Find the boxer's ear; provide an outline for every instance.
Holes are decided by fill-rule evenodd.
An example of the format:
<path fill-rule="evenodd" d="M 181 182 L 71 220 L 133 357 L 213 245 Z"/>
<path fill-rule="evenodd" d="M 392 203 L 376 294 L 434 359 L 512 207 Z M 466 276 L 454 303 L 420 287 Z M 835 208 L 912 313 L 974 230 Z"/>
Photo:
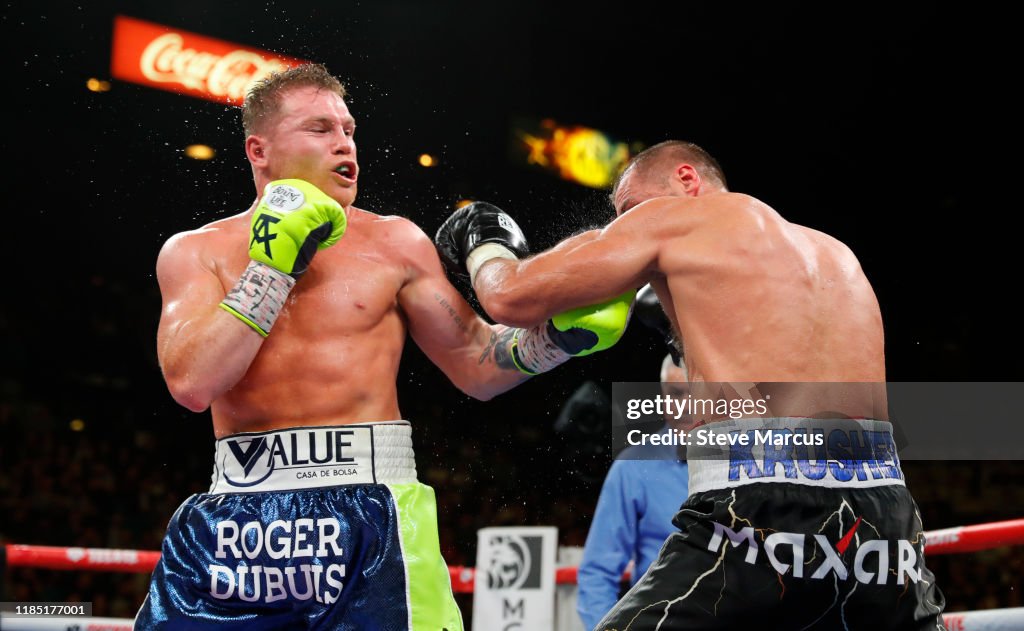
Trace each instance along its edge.
<path fill-rule="evenodd" d="M 702 180 L 698 171 L 692 164 L 686 163 L 679 163 L 672 174 L 673 186 L 680 188 L 687 196 L 696 196 L 700 194 Z"/>
<path fill-rule="evenodd" d="M 251 135 L 246 138 L 245 145 L 246 154 L 250 162 L 256 167 L 262 167 L 266 165 L 267 159 L 266 143 L 263 137 L 256 135 Z"/>

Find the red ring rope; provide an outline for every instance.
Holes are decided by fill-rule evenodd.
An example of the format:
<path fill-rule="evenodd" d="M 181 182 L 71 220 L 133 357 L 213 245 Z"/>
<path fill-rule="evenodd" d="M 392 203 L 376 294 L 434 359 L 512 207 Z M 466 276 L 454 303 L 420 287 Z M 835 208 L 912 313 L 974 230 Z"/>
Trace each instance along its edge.
<path fill-rule="evenodd" d="M 160 558 L 160 552 L 120 549 L 61 547 L 5 544 L 7 566 L 15 567 L 31 567 L 61 570 L 83 569 L 104 571 L 151 572 Z M 926 553 L 930 555 L 972 552 L 1002 546 L 1024 544 L 1024 518 L 1006 521 L 958 527 L 926 532 Z M 450 566 L 449 570 L 454 593 L 472 593 L 475 576 L 475 568 L 462 566 Z M 563 567 L 556 570 L 556 584 L 576 584 L 577 567 Z"/>

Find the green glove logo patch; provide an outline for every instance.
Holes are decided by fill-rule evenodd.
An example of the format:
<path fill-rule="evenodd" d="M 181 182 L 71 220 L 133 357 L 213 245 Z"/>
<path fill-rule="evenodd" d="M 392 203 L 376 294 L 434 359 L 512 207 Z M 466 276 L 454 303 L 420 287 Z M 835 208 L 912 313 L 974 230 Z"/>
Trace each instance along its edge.
<path fill-rule="evenodd" d="M 269 209 L 280 212 L 291 212 L 302 206 L 305 202 L 305 197 L 299 189 L 288 185 L 277 185 L 267 193 L 265 203 Z"/>
<path fill-rule="evenodd" d="M 280 218 L 267 214 L 261 213 L 256 218 L 252 231 L 252 239 L 249 245 L 250 251 L 254 244 L 258 243 L 264 245 L 265 254 L 268 258 L 273 259 L 269 242 L 277 238 L 277 233 L 270 233 L 270 225 L 280 222 Z"/>

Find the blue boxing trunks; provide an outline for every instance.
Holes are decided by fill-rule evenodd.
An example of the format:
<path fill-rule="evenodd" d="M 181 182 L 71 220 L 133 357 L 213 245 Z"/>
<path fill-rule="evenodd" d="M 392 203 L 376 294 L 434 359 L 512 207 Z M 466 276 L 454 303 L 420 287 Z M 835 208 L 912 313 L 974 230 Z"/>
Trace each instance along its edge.
<path fill-rule="evenodd" d="M 668 538 L 650 569 L 597 626 L 596 630 L 769 629 L 776 631 L 819 630 L 941 630 L 944 599 L 924 561 L 924 532 L 917 506 L 906 488 L 889 423 L 866 420 L 775 419 L 722 420 L 693 430 L 691 445 L 711 445 L 688 448 L 690 496 L 672 521 L 679 530 Z"/>
<path fill-rule="evenodd" d="M 440 553 L 434 491 L 417 482 L 409 422 L 400 421 L 235 434 L 217 441 L 211 491 L 188 498 L 171 519 L 163 542 L 161 559 L 153 574 L 147 596 L 135 620 L 135 629 L 288 629 L 457 631 L 464 627 L 451 590 L 448 569 Z"/>

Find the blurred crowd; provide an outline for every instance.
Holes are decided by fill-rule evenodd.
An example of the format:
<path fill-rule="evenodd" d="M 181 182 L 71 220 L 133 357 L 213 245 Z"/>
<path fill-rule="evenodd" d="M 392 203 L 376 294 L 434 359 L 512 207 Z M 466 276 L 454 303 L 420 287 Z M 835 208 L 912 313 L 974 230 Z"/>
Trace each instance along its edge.
<path fill-rule="evenodd" d="M 7 381 L 0 409 L 0 542 L 7 543 L 158 550 L 168 520 L 187 495 L 207 489 L 211 473 L 212 435 L 205 417 L 185 416 L 182 424 L 112 422 L 106 425 L 99 419 L 80 419 L 74 430 L 70 421 L 54 414 L 51 406 L 30 400 Z M 499 525 L 553 525 L 559 527 L 560 545 L 583 545 L 605 468 L 610 464 L 611 453 L 582 453 L 581 446 L 554 430 L 551 423 L 468 423 L 457 432 L 436 430 L 452 426 L 443 409 L 419 409 L 414 431 L 420 479 L 437 489 L 442 550 L 450 565 L 474 565 L 477 528 Z M 1024 506 L 1024 469 L 1018 462 L 904 462 L 905 473 L 928 529 L 1021 517 L 1019 507 Z M 149 575 L 8 568 L 3 577 L 3 601 L 93 601 L 96 616 L 132 617 L 143 599 Z M 1002 548 L 974 554 L 928 557 L 928 562 L 948 600 L 947 611 L 1023 606 L 1018 586 L 1024 571 L 1024 548 Z M 467 619 L 471 610 L 471 596 L 459 597 Z"/>

